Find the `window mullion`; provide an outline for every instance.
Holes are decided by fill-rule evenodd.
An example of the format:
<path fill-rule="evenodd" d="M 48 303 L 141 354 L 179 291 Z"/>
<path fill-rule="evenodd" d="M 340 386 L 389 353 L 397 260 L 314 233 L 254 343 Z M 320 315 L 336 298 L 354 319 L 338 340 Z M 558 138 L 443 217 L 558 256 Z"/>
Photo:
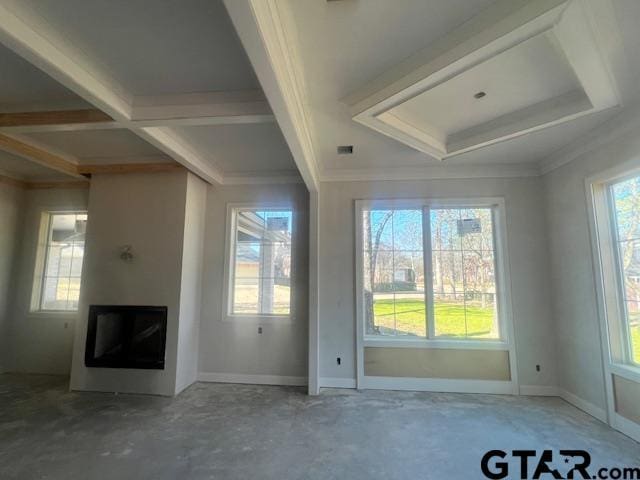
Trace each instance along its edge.
<path fill-rule="evenodd" d="M 432 251 L 431 229 L 430 212 L 430 208 L 427 204 L 422 211 L 423 233 L 423 251 L 424 291 L 424 295 L 426 306 L 426 316 L 425 320 L 427 324 L 426 326 L 427 338 L 435 338 L 434 307 Z"/>

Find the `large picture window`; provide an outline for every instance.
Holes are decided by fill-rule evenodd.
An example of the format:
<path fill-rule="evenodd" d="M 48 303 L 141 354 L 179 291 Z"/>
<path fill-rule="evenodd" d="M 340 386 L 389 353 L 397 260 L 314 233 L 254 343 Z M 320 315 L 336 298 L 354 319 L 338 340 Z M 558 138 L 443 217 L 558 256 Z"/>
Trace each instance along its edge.
<path fill-rule="evenodd" d="M 291 311 L 292 233 L 293 214 L 291 209 L 239 208 L 231 208 L 231 237 L 229 257 L 228 296 L 228 314 L 232 316 L 289 316 Z"/>
<path fill-rule="evenodd" d="M 619 296 L 622 304 L 621 309 L 624 318 L 622 332 L 628 361 L 633 364 L 640 365 L 640 175 L 610 185 L 610 194 L 612 214 L 614 221 L 613 235 L 619 275 Z"/>
<path fill-rule="evenodd" d="M 361 214 L 358 225 L 360 229 L 361 265 L 360 278 L 364 337 L 394 339 L 504 340 L 504 333 L 501 329 L 499 301 L 499 283 L 496 264 L 497 256 L 495 236 L 495 205 L 472 205 L 456 204 L 407 206 L 374 202 L 359 209 Z"/>
<path fill-rule="evenodd" d="M 78 307 L 84 251 L 85 234 L 87 218 L 86 213 L 47 213 L 43 215 L 40 247 L 38 252 L 38 256 L 34 286 L 33 305 L 33 310 L 48 311 L 76 311 Z"/>

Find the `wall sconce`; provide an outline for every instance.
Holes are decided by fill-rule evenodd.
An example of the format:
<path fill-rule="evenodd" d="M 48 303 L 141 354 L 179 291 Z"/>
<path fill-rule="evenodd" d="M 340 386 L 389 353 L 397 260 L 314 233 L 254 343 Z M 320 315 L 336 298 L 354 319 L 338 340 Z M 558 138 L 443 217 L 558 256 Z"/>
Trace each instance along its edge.
<path fill-rule="evenodd" d="M 120 251 L 119 258 L 123 261 L 129 263 L 133 262 L 134 256 L 132 252 L 132 246 L 130 245 L 125 245 L 121 247 L 120 246 Z"/>

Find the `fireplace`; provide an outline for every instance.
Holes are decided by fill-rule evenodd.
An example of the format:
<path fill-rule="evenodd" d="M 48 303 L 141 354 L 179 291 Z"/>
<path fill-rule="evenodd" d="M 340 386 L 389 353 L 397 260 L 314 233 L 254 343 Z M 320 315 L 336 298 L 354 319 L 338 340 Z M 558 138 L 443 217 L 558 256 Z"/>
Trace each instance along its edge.
<path fill-rule="evenodd" d="M 91 305 L 89 311 L 85 356 L 85 366 L 90 367 L 146 369 L 164 369 L 167 320 L 167 307 L 145 306 L 115 306 Z"/>

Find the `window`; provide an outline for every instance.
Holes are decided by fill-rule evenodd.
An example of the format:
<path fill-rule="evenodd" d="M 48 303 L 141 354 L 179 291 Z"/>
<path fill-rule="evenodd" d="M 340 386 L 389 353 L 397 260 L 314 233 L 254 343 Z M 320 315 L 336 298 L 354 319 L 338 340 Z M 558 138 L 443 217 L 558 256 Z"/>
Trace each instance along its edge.
<path fill-rule="evenodd" d="M 623 318 L 623 326 L 622 331 L 624 343 L 625 355 L 630 363 L 640 365 L 640 177 L 636 176 L 610 185 L 610 198 L 613 221 L 613 236 L 615 254 L 618 270 L 620 308 Z"/>
<path fill-rule="evenodd" d="M 231 208 L 231 243 L 228 282 L 228 314 L 232 316 L 254 317 L 259 316 L 289 316 L 291 311 L 292 233 L 293 214 L 291 209 L 240 208 Z"/>
<path fill-rule="evenodd" d="M 363 208 L 358 226 L 361 230 L 361 268 L 360 275 L 362 310 L 365 337 L 372 338 L 487 340 L 502 340 L 504 335 L 500 327 L 498 301 L 499 284 L 496 273 L 496 261 L 494 205 L 418 205 L 409 207 L 388 205 L 383 202 L 374 202 Z"/>
<path fill-rule="evenodd" d="M 84 248 L 85 233 L 87 218 L 86 213 L 47 213 L 42 216 L 41 239 L 37 262 L 36 278 L 32 306 L 32 310 L 51 311 L 74 311 L 78 309 Z"/>

